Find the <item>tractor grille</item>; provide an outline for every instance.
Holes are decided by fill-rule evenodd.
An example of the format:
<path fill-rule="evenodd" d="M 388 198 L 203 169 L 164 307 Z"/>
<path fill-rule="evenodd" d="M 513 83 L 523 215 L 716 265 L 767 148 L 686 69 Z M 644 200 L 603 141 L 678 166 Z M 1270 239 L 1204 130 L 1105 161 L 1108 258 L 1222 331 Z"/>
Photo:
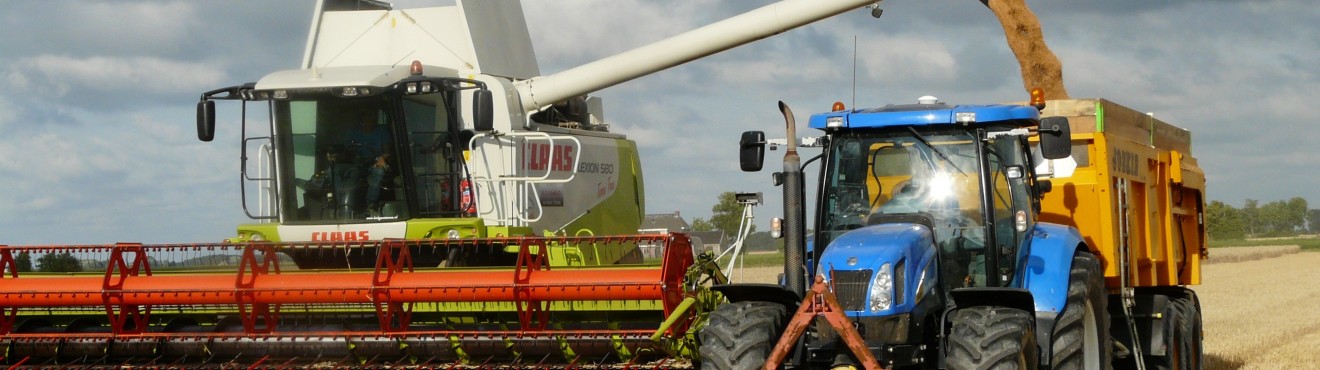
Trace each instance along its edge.
<path fill-rule="evenodd" d="M 840 304 L 845 310 L 852 311 L 860 311 L 864 310 L 866 296 L 873 272 L 870 268 L 861 270 L 836 270 L 832 272 L 834 284 L 835 294 Z"/>

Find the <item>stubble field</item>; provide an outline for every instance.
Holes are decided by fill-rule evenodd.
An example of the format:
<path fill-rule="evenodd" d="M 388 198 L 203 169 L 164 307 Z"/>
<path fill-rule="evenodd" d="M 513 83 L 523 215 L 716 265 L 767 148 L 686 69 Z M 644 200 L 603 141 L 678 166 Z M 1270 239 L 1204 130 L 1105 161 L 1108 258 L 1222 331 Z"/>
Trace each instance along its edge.
<path fill-rule="evenodd" d="M 1205 370 L 1320 369 L 1320 252 L 1300 252 L 1296 246 L 1248 247 L 1210 249 L 1211 258 L 1203 264 L 1202 285 L 1193 287 L 1201 299 L 1204 324 Z M 774 282 L 782 267 L 756 267 L 734 271 L 734 279 L 743 282 Z"/>

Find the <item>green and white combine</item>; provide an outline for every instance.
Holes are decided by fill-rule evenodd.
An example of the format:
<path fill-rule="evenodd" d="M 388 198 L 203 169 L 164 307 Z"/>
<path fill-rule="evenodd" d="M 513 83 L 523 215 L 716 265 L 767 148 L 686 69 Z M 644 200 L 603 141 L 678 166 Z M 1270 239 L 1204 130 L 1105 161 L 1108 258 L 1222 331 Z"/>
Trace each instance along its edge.
<path fill-rule="evenodd" d="M 376 1 L 322 0 L 317 4 L 302 65 L 297 69 L 270 73 L 256 82 L 203 92 L 197 110 L 199 140 L 214 139 L 218 101 L 237 101 L 238 118 L 220 117 L 241 125 L 243 209 L 257 222 L 240 225 L 236 236 L 222 243 L 176 245 L 0 246 L 0 344 L 10 365 L 132 365 L 188 367 L 308 365 L 357 368 L 439 365 L 569 367 L 662 361 L 673 366 L 697 358 L 696 333 L 706 314 L 723 299 L 706 287 L 725 280 L 710 256 L 696 254 L 684 234 L 636 235 L 645 210 L 642 172 L 636 142 L 609 130 L 600 99 L 585 94 L 866 5 L 874 0 L 784 0 L 674 37 L 558 73 L 541 76 L 519 2 L 510 0 L 457 1 L 454 6 L 398 10 Z M 104 270 L 93 273 L 50 275 L 16 272 L 15 257 L 27 253 L 70 253 L 83 260 L 105 260 Z"/>

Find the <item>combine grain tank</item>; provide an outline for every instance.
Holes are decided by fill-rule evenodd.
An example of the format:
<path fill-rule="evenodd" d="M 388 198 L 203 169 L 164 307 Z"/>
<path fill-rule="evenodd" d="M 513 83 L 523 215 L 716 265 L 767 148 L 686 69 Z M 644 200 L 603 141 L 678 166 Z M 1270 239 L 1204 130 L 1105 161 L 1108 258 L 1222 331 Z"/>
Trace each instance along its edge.
<path fill-rule="evenodd" d="M 458 1 L 455 6 L 398 10 L 376 1 L 325 0 L 317 4 L 302 68 L 273 72 L 255 82 L 205 91 L 197 107 L 199 139 L 214 139 L 218 100 L 238 102 L 241 124 L 244 208 L 257 222 L 239 226 L 236 237 L 216 244 L 47 246 L 0 247 L 0 343 L 5 363 L 26 365 L 271 366 L 310 364 L 340 367 L 446 366 L 450 365 L 581 366 L 680 361 L 695 357 L 697 322 L 720 298 L 705 287 L 724 280 L 710 257 L 696 255 L 685 235 L 635 235 L 644 213 L 641 169 L 635 142 L 609 130 L 600 101 L 588 93 L 862 6 L 871 0 L 797 0 L 777 2 L 729 19 L 553 75 L 540 75 L 517 1 Z M 24 255 L 57 254 L 81 261 L 87 273 L 18 273 L 16 261 Z"/>

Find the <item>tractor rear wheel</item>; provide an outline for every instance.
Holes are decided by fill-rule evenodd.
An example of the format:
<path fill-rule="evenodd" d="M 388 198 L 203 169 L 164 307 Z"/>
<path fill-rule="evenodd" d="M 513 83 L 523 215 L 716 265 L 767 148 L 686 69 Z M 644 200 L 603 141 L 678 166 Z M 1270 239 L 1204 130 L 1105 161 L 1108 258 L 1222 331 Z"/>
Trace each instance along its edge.
<path fill-rule="evenodd" d="M 1112 349 L 1110 338 L 1109 319 L 1102 272 L 1095 256 L 1089 252 L 1083 251 L 1075 254 L 1071 270 L 1065 307 L 1057 317 L 1051 338 L 1051 368 L 1059 370 L 1109 370 L 1111 365 Z"/>
<path fill-rule="evenodd" d="M 706 370 L 744 370 L 761 369 L 784 329 L 786 313 L 786 309 L 782 304 L 756 301 L 722 304 L 708 316 L 707 324 L 699 333 L 700 341 L 701 369 Z"/>
<path fill-rule="evenodd" d="M 946 365 L 949 370 L 977 369 L 1000 370 L 1033 369 L 1037 367 L 1038 355 L 1036 336 L 1033 329 L 1034 318 L 1032 314 L 1022 310 L 1004 307 L 990 306 L 979 306 L 955 310 L 951 318 L 952 327 L 948 342 L 946 357 Z"/>

